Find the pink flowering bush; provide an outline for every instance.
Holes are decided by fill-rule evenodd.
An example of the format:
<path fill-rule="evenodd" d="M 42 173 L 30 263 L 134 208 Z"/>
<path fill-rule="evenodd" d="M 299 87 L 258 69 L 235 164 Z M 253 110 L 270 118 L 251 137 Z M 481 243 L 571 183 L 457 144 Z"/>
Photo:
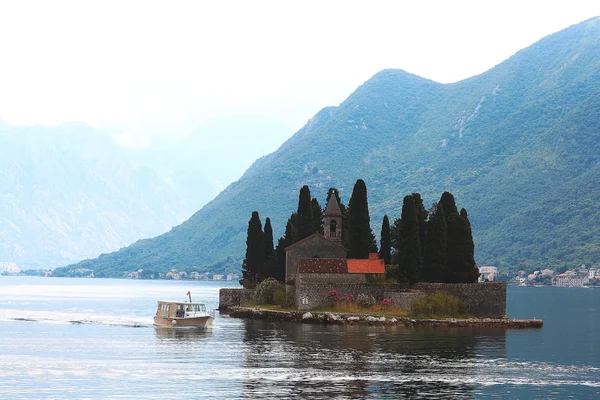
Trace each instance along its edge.
<path fill-rule="evenodd" d="M 354 296 L 351 294 L 343 294 L 336 290 L 331 290 L 326 296 L 326 298 L 330 300 L 330 301 L 333 305 L 350 304 L 354 302 L 355 300 Z"/>
<path fill-rule="evenodd" d="M 392 304 L 392 299 L 390 298 L 385 298 L 381 301 L 381 305 L 384 306 L 391 306 Z"/>

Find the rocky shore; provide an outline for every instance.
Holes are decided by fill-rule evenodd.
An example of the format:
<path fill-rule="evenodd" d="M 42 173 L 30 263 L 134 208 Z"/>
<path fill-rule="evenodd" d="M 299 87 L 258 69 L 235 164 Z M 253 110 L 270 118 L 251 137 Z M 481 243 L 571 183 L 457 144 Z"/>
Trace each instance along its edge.
<path fill-rule="evenodd" d="M 263 319 L 277 321 L 297 322 L 311 324 L 366 325 L 421 327 L 466 327 L 489 328 L 534 329 L 542 328 L 543 320 L 533 319 L 522 320 L 512 319 L 475 318 L 459 319 L 452 318 L 446 319 L 416 319 L 408 317 L 393 317 L 378 315 L 355 314 L 311 311 L 279 311 L 256 308 L 240 307 L 234 307 L 222 312 L 236 318 Z"/>

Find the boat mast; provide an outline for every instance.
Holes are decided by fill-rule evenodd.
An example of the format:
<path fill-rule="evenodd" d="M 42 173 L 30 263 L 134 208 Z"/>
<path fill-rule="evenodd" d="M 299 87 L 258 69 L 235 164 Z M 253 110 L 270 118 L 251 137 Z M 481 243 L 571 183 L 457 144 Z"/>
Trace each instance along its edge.
<path fill-rule="evenodd" d="M 191 294 L 189 290 L 187 293 L 187 295 L 189 296 L 190 304 L 192 301 Z"/>

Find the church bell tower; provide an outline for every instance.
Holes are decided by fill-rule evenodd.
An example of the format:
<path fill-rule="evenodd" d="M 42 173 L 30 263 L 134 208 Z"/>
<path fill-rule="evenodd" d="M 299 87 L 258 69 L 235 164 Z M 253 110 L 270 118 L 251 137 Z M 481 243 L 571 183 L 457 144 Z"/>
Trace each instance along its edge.
<path fill-rule="evenodd" d="M 342 213 L 339 205 L 337 199 L 336 193 L 332 193 L 327 204 L 326 209 L 324 213 L 324 236 L 329 239 L 337 243 L 341 243 L 342 237 Z"/>

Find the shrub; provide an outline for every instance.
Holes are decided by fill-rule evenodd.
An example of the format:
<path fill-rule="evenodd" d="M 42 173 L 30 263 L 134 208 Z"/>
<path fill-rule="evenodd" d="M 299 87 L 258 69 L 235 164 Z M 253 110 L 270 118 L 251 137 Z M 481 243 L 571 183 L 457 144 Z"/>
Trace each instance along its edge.
<path fill-rule="evenodd" d="M 439 291 L 438 291 L 433 294 L 416 300 L 413 305 L 413 314 L 424 317 L 455 317 L 466 316 L 465 306 L 464 303 L 455 297 L 451 296 Z"/>
<path fill-rule="evenodd" d="M 278 305 L 283 308 L 291 308 L 294 304 L 294 298 L 292 294 L 286 292 L 285 288 L 282 284 L 281 287 L 276 289 L 273 296 L 274 304 Z"/>
<path fill-rule="evenodd" d="M 389 279 L 397 279 L 399 271 L 399 266 L 396 264 L 386 264 L 385 267 L 386 278 Z"/>
<path fill-rule="evenodd" d="M 336 304 L 340 302 L 342 300 L 342 296 L 340 292 L 336 290 L 331 290 L 326 296 L 327 300 L 328 298 L 332 304 Z"/>
<path fill-rule="evenodd" d="M 270 277 L 262 281 L 257 287 L 254 296 L 254 301 L 259 304 L 276 304 L 275 297 L 275 293 L 282 290 L 285 291 L 285 287 L 279 282 L 275 279 Z"/>
<path fill-rule="evenodd" d="M 391 306 L 392 304 L 392 299 L 390 298 L 386 298 L 382 300 L 381 305 L 384 306 Z"/>
<path fill-rule="evenodd" d="M 356 299 L 356 303 L 361 307 L 365 308 L 369 308 L 373 306 L 376 302 L 375 298 L 371 295 L 368 295 L 362 293 L 358 295 Z"/>

